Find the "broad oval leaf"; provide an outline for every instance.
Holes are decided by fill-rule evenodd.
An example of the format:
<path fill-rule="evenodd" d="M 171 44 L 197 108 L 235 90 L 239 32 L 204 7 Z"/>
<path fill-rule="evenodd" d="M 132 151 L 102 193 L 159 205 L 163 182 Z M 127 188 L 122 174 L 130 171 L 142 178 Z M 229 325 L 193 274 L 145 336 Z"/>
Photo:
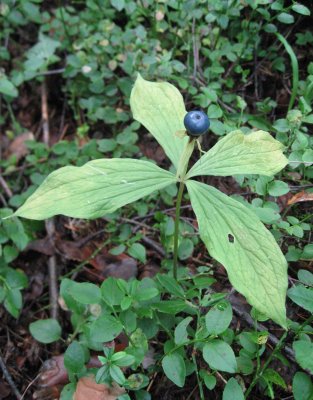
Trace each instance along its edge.
<path fill-rule="evenodd" d="M 93 321 L 90 327 L 90 334 L 93 340 L 97 342 L 108 342 L 116 338 L 120 334 L 123 329 L 122 324 L 114 317 L 110 315 L 101 315 L 97 320 Z"/>
<path fill-rule="evenodd" d="M 223 392 L 223 396 L 222 400 L 244 400 L 244 396 L 243 391 L 241 387 L 235 378 L 230 378 L 227 383 Z"/>
<path fill-rule="evenodd" d="M 87 282 L 73 282 L 73 284 L 69 287 L 68 291 L 71 296 L 77 301 L 80 303 L 85 304 L 95 304 L 100 302 L 101 298 L 101 291 L 99 287 L 94 284 Z"/>
<path fill-rule="evenodd" d="M 178 131 L 185 130 L 183 120 L 186 113 L 184 102 L 181 93 L 172 85 L 166 82 L 151 82 L 144 80 L 139 73 L 131 93 L 130 102 L 133 118 L 143 124 L 148 131 L 152 134 L 162 147 L 176 168 L 178 167 L 179 160 L 183 150 L 187 138 L 183 139 L 174 134 Z"/>
<path fill-rule="evenodd" d="M 312 358 L 313 350 L 313 344 L 311 341 L 305 340 L 299 340 L 293 342 L 293 349 L 295 352 L 295 356 L 296 360 L 301 367 L 310 371 L 311 374 L 313 374 L 313 356 Z"/>
<path fill-rule="evenodd" d="M 81 167 L 70 166 L 61 168 L 50 174 L 30 198 L 16 211 L 15 215 L 27 218 L 40 220 L 48 218 L 54 215 L 61 214 L 76 218 L 97 218 L 112 212 L 121 207 L 175 182 L 175 176 L 171 173 L 162 169 L 150 162 L 130 159 L 99 159 L 87 163 Z"/>
<path fill-rule="evenodd" d="M 192 167 L 187 176 L 188 178 L 200 175 L 227 176 L 239 174 L 258 174 L 271 176 L 278 172 L 286 166 L 288 162 L 287 158 L 283 155 L 282 151 L 284 147 L 281 143 L 273 138 L 269 133 L 259 130 L 246 135 L 239 130 L 230 133 L 222 139 L 199 159 L 196 164 Z"/>
<path fill-rule="evenodd" d="M 237 364 L 234 352 L 233 351 L 229 344 L 221 340 L 213 340 L 205 345 L 203 348 L 203 357 L 204 359 L 212 369 L 214 369 L 231 373 L 235 373 L 237 370 Z"/>
<path fill-rule="evenodd" d="M 39 320 L 32 323 L 29 326 L 30 331 L 33 337 L 38 341 L 46 344 L 54 342 L 60 339 L 61 335 L 61 327 L 59 323 L 56 319 L 46 319 L 42 320 Z"/>
<path fill-rule="evenodd" d="M 185 383 L 186 373 L 186 367 L 185 362 L 183 358 L 180 354 L 176 353 L 172 353 L 172 354 L 167 355 L 163 358 L 162 362 L 162 366 L 165 373 L 167 377 L 179 387 L 183 387 Z"/>
<path fill-rule="evenodd" d="M 231 322 L 232 318 L 232 308 L 229 302 L 225 302 L 225 307 L 219 307 L 219 305 L 214 306 L 213 308 L 209 310 L 205 317 L 205 321 L 207 330 L 210 335 L 218 335 L 222 333 L 227 329 Z"/>
<path fill-rule="evenodd" d="M 267 230 L 254 213 L 240 203 L 232 199 L 213 187 L 194 181 L 186 181 L 192 205 L 198 220 L 200 235 L 210 254 L 226 268 L 230 281 L 237 291 L 241 293 L 246 297 L 248 302 L 262 313 L 271 318 L 282 326 L 286 328 L 286 316 L 285 301 L 288 282 L 287 275 L 287 264 L 285 258 L 271 233 Z"/>

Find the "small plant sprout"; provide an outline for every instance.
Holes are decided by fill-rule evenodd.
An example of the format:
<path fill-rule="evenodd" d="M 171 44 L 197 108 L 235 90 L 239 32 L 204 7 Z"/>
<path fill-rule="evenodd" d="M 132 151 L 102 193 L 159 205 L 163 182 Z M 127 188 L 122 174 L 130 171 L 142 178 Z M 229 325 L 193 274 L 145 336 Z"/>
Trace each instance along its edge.
<path fill-rule="evenodd" d="M 182 94 L 172 85 L 165 82 L 148 82 L 139 75 L 131 92 L 130 103 L 134 118 L 142 124 L 154 137 L 163 148 L 176 170 L 176 174 L 165 170 L 148 161 L 129 159 L 100 159 L 91 161 L 80 167 L 70 166 L 58 169 L 49 175 L 33 195 L 16 211 L 15 216 L 41 220 L 60 214 L 76 218 L 96 218 L 112 212 L 155 191 L 177 182 L 179 187 L 176 205 L 176 212 L 173 275 L 177 277 L 178 227 L 181 203 L 186 185 L 192 206 L 198 221 L 200 235 L 211 256 L 225 267 L 230 281 L 236 290 L 244 295 L 249 303 L 259 311 L 286 328 L 285 300 L 287 287 L 287 264 L 285 258 L 271 233 L 264 226 L 252 210 L 213 187 L 192 179 L 201 175 L 228 176 L 239 174 L 256 174 L 272 176 L 286 166 L 287 160 L 282 151 L 284 146 L 267 132 L 260 130 L 245 134 L 239 130 L 232 131 L 221 139 L 188 170 L 188 165 L 198 136 L 206 132 L 210 124 L 206 115 L 199 111 L 186 112 Z M 188 129 L 189 135 L 180 137 L 174 133 Z"/>

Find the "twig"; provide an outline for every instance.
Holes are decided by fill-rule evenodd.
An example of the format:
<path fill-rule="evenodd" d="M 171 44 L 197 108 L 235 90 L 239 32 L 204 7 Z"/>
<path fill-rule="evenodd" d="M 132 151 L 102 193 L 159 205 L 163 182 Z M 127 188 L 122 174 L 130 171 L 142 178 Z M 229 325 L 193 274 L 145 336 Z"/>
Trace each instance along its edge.
<path fill-rule="evenodd" d="M 9 384 L 17 400 L 21 400 L 21 395 L 14 382 L 8 370 L 7 369 L 5 364 L 0 354 L 0 366 L 2 370 L 3 374 L 5 378 Z"/>
<path fill-rule="evenodd" d="M 0 176 L 0 184 L 3 189 L 9 198 L 10 198 L 14 195 L 13 194 L 11 190 L 2 176 Z"/>
<path fill-rule="evenodd" d="M 48 260 L 49 280 L 49 290 L 50 310 L 50 314 L 51 318 L 57 319 L 58 315 L 58 295 L 57 276 L 56 257 L 54 253 Z M 41 98 L 42 108 L 42 116 L 43 140 L 46 145 L 49 146 L 50 138 L 49 124 L 48 109 L 47 92 L 47 88 L 45 79 L 42 84 Z M 53 245 L 54 239 L 55 227 L 53 218 L 46 221 L 45 225 L 46 229 L 49 239 Z"/>

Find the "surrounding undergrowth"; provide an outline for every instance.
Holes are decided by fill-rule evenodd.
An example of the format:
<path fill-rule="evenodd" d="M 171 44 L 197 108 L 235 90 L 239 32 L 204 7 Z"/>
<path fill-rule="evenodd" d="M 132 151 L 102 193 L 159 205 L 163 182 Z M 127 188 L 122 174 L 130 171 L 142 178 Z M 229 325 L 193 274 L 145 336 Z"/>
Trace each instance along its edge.
<path fill-rule="evenodd" d="M 162 167 L 171 168 L 163 151 L 140 124 L 131 117 L 129 98 L 138 71 L 149 81 L 167 80 L 183 93 L 187 110 L 195 108 L 206 111 L 211 120 L 210 131 L 200 146 L 206 151 L 229 132 L 240 128 L 245 134 L 255 129 L 267 131 L 284 145 L 289 164 L 275 178 L 261 175 L 238 175 L 226 178 L 210 177 L 200 178 L 248 207 L 271 231 L 288 261 L 289 285 L 287 301 L 288 332 L 271 322 L 232 290 L 223 267 L 211 258 L 200 241 L 197 223 L 185 194 L 179 226 L 179 280 L 175 280 L 165 273 L 171 271 L 174 242 L 176 185 L 172 185 L 93 222 L 59 216 L 46 223 L 16 218 L 0 220 L 0 324 L 1 364 L 4 378 L 0 380 L 0 398 L 16 398 L 26 390 L 24 398 L 56 398 L 56 382 L 36 380 L 43 361 L 63 353 L 70 382 L 62 392 L 62 400 L 71 399 L 78 379 L 84 375 L 90 358 L 98 360 L 93 370 L 97 380 L 124 386 L 128 394 L 115 394 L 121 399 L 195 398 L 238 399 L 280 399 L 313 400 L 313 346 L 312 342 L 313 282 L 312 207 L 313 139 L 311 134 L 313 91 L 312 35 L 309 2 L 257 0 L 208 1 L 94 0 L 65 2 L 32 0 L 0 1 L 0 129 L 0 218 L 6 217 L 19 208 L 53 170 L 65 166 L 81 166 L 95 158 L 121 158 L 152 159 Z M 108 308 L 113 316 L 99 325 L 92 324 L 103 308 Z M 52 345 L 40 345 L 30 334 L 43 343 L 58 342 Z M 192 162 L 200 157 L 195 150 Z M 7 373 L 13 378 L 8 386 Z M 111 342 L 103 350 L 103 342 Z"/>

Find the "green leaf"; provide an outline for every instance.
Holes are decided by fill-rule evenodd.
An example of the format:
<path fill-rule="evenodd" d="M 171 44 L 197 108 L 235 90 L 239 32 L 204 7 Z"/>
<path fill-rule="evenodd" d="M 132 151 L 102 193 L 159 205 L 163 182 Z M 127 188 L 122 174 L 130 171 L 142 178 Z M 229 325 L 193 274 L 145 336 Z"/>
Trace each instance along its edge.
<path fill-rule="evenodd" d="M 293 349 L 295 352 L 295 356 L 296 360 L 301 367 L 308 370 L 312 373 L 313 373 L 313 356 L 312 358 L 313 350 L 313 345 L 310 341 L 304 340 L 300 340 L 298 341 L 294 341 L 293 344 Z"/>
<path fill-rule="evenodd" d="M 111 2 L 112 6 L 118 10 L 119 11 L 121 11 L 125 6 L 125 0 L 111 0 Z"/>
<path fill-rule="evenodd" d="M 213 340 L 205 345 L 203 349 L 203 357 L 210 367 L 211 368 L 216 370 L 223 371 L 231 373 L 235 373 L 237 370 L 237 364 L 235 356 L 233 351 L 231 347 L 225 342 L 221 340 Z"/>
<path fill-rule="evenodd" d="M 146 250 L 145 248 L 142 244 L 138 243 L 133 243 L 129 249 L 128 252 L 129 255 L 139 260 L 140 262 L 145 263 L 146 261 Z"/>
<path fill-rule="evenodd" d="M 273 383 L 285 389 L 287 388 L 287 386 L 285 382 L 281 376 L 278 372 L 270 368 L 269 368 L 267 369 L 266 369 L 262 376 L 263 379 L 270 383 Z"/>
<path fill-rule="evenodd" d="M 178 248 L 178 256 L 180 260 L 185 260 L 189 258 L 192 254 L 194 249 L 194 245 L 191 239 L 187 238 L 183 238 Z"/>
<path fill-rule="evenodd" d="M 294 397 L 295 400 L 312 400 L 313 396 L 313 385 L 311 380 L 309 376 L 306 374 L 302 372 L 297 372 L 294 376 L 292 384 Z"/>
<path fill-rule="evenodd" d="M 54 342 L 60 339 L 61 335 L 61 327 L 56 319 L 46 319 L 44 320 L 39 320 L 30 324 L 29 327 L 31 333 L 34 338 L 38 341 L 42 343 L 46 343 L 46 344 Z"/>
<path fill-rule="evenodd" d="M 110 374 L 113 380 L 120 385 L 122 385 L 125 383 L 126 379 L 122 371 L 119 367 L 115 365 L 111 365 L 109 369 Z"/>
<path fill-rule="evenodd" d="M 85 362 L 85 354 L 84 349 L 80 343 L 76 341 L 73 341 L 69 346 L 65 352 L 64 357 L 64 364 L 66 368 L 69 372 L 76 373 L 80 372 L 84 366 Z"/>
<path fill-rule="evenodd" d="M 214 307 L 206 314 L 205 319 L 206 327 L 210 335 L 218 335 L 224 332 L 228 327 L 232 319 L 232 310 L 231 306 L 229 302 L 223 302 L 218 304 Z M 224 304 L 225 303 L 225 307 Z"/>
<path fill-rule="evenodd" d="M 313 312 L 313 289 L 311 288 L 307 288 L 302 285 L 296 285 L 288 290 L 288 297 L 295 303 L 306 310 L 311 312 L 312 314 Z"/>
<path fill-rule="evenodd" d="M 276 197 L 281 196 L 289 192 L 289 187 L 287 183 L 279 180 L 274 180 L 268 184 L 268 191 L 270 195 Z"/>
<path fill-rule="evenodd" d="M 301 4 L 296 3 L 291 6 L 292 10 L 302 15 L 303 15 L 307 16 L 311 14 L 310 9 L 305 6 Z"/>
<path fill-rule="evenodd" d="M 127 159 L 99 159 L 87 163 L 81 167 L 70 166 L 61 168 L 50 174 L 35 192 L 15 214 L 26 218 L 39 220 L 48 218 L 54 215 L 61 214 L 76 218 L 96 218 L 112 212 L 123 206 L 175 182 L 175 176 L 171 173 L 166 171 L 147 161 Z"/>
<path fill-rule="evenodd" d="M 184 144 L 189 138 L 182 139 L 175 135 L 176 131 L 185 130 L 183 120 L 186 113 L 183 98 L 179 91 L 172 85 L 166 82 L 151 82 L 144 80 L 139 74 L 131 93 L 130 101 L 133 117 L 145 126 L 148 131 L 152 134 L 162 147 L 167 155 L 177 169 L 181 154 L 184 148 Z"/>
<path fill-rule="evenodd" d="M 16 88 L 8 78 L 4 74 L 0 72 L 0 93 L 12 97 L 17 97 L 18 95 L 18 91 Z"/>
<path fill-rule="evenodd" d="M 162 366 L 165 374 L 168 378 L 178 386 L 183 387 L 185 383 L 186 373 L 186 367 L 185 362 L 183 358 L 180 354 L 176 353 L 172 353 L 172 354 L 167 355 L 163 358 L 162 362 Z"/>
<path fill-rule="evenodd" d="M 101 292 L 99 287 L 91 283 L 84 282 L 82 283 L 74 282 L 74 284 L 69 287 L 68 291 L 71 296 L 77 301 L 83 304 L 95 304 L 100 302 L 101 296 Z"/>
<path fill-rule="evenodd" d="M 272 176 L 286 166 L 288 162 L 287 158 L 282 153 L 284 146 L 265 131 L 258 131 L 245 135 L 240 130 L 236 130 L 223 137 L 220 141 L 201 157 L 188 173 L 187 178 L 200 175 L 204 175 L 227 176 L 239 174 L 258 174 Z"/>
<path fill-rule="evenodd" d="M 162 274 L 157 274 L 157 279 L 162 286 L 168 291 L 168 293 L 172 294 L 180 298 L 184 298 L 185 294 L 183 289 L 173 277 L 168 275 Z"/>
<path fill-rule="evenodd" d="M 223 392 L 223 395 L 222 400 L 244 400 L 244 395 L 241 386 L 240 386 L 235 378 L 232 378 L 228 380 L 228 381 Z"/>
<path fill-rule="evenodd" d="M 125 297 L 125 295 L 119 287 L 117 282 L 115 278 L 111 277 L 109 277 L 102 283 L 101 288 L 101 290 L 102 296 L 105 302 L 110 305 L 119 305 L 124 297 Z"/>
<path fill-rule="evenodd" d="M 181 321 L 176 327 L 174 333 L 174 337 L 175 343 L 176 345 L 180 345 L 185 343 L 188 342 L 188 337 L 187 328 L 190 323 L 193 319 L 192 317 L 187 317 Z"/>
<path fill-rule="evenodd" d="M 108 342 L 112 340 L 118 336 L 121 332 L 123 330 L 123 326 L 121 324 L 117 319 L 110 315 L 102 315 L 95 321 L 91 325 L 90 330 L 90 334 L 94 341 L 99 342 Z"/>
<path fill-rule="evenodd" d="M 277 17 L 277 19 L 281 22 L 285 24 L 290 24 L 294 23 L 294 19 L 293 15 L 289 14 L 285 12 L 280 13 Z"/>
<path fill-rule="evenodd" d="M 60 400 L 71 400 L 74 398 L 74 394 L 76 389 L 76 383 L 70 383 L 63 387 L 60 397 Z"/>
<path fill-rule="evenodd" d="M 194 181 L 186 181 L 192 205 L 198 220 L 200 235 L 210 254 L 214 258 L 226 268 L 230 281 L 235 288 L 247 298 L 248 302 L 260 312 L 266 315 L 284 327 L 286 327 L 286 318 L 285 301 L 288 282 L 287 275 L 287 264 L 285 258 L 271 233 L 267 230 L 254 213 L 243 205 L 227 196 L 213 187 Z"/>

